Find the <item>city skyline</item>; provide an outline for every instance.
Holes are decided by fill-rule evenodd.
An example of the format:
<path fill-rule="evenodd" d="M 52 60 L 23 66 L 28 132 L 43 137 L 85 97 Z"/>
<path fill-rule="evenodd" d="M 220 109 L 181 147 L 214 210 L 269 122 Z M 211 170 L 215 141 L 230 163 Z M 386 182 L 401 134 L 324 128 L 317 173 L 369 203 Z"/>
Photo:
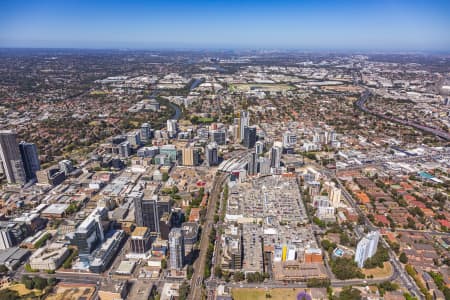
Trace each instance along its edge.
<path fill-rule="evenodd" d="M 445 30 L 450 27 L 449 13 L 450 5 L 447 1 L 344 1 L 306 2 L 286 1 L 281 5 L 273 1 L 239 3 L 235 1 L 191 2 L 173 1 L 169 2 L 155 1 L 148 3 L 141 1 L 122 3 L 118 1 L 73 2 L 41 1 L 37 3 L 26 1 L 0 3 L 0 47 L 63 48 L 131 48 L 135 49 L 180 48 L 196 49 L 201 48 L 267 48 L 313 50 L 402 51 L 449 51 L 450 39 Z"/>

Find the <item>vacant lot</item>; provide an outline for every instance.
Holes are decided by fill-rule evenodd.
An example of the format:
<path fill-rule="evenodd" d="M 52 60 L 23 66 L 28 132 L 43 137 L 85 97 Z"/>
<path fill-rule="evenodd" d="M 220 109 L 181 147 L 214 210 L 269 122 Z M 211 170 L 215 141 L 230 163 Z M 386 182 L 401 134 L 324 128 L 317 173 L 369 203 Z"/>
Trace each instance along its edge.
<path fill-rule="evenodd" d="M 233 299 L 238 300 L 264 300 L 268 299 L 275 300 L 289 300 L 291 299 L 296 300 L 297 295 L 306 289 L 299 288 L 293 289 L 294 288 L 266 289 L 262 288 L 258 289 L 244 288 L 239 288 L 237 289 L 233 289 L 232 292 Z M 271 296 L 266 297 L 266 294 Z"/>
<path fill-rule="evenodd" d="M 375 279 L 376 278 L 382 278 L 391 276 L 393 271 L 392 270 L 392 265 L 388 262 L 384 262 L 384 264 L 383 268 L 365 269 L 362 270 L 363 274 L 367 275 L 365 276 L 373 275 Z"/>

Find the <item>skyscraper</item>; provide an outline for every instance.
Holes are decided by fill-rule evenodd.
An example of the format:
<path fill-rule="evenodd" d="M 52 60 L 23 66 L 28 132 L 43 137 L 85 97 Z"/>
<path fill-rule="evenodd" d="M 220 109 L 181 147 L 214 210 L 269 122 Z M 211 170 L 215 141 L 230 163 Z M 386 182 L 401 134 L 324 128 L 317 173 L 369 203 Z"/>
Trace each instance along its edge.
<path fill-rule="evenodd" d="M 144 226 L 149 228 L 151 232 L 160 232 L 160 220 L 164 213 L 168 213 L 170 210 L 170 201 L 160 201 L 157 195 L 143 195 L 142 193 L 138 193 L 140 194 L 132 195 L 135 207 L 135 219 L 137 226 Z"/>
<path fill-rule="evenodd" d="M 22 159 L 16 137 L 16 133 L 10 130 L 2 130 L 0 133 L 0 157 L 2 161 L 3 169 L 9 183 L 13 183 L 22 184 L 26 183 L 26 175 Z"/>
<path fill-rule="evenodd" d="M 253 126 L 249 127 L 250 126 L 245 126 L 244 131 L 244 142 L 243 142 L 245 147 L 249 148 L 249 149 L 254 147 L 256 142 L 256 127 Z"/>
<path fill-rule="evenodd" d="M 177 127 L 177 120 L 173 119 L 169 119 L 168 121 L 167 119 L 167 131 L 170 138 L 171 136 L 171 138 L 175 136 L 177 132 L 178 128 Z"/>
<path fill-rule="evenodd" d="M 248 168 L 248 174 L 252 176 L 257 174 L 258 168 L 258 157 L 256 153 L 254 152 L 253 152 L 249 155 Z"/>
<path fill-rule="evenodd" d="M 222 129 L 217 129 L 219 130 L 215 130 L 211 131 L 210 136 L 212 142 L 216 142 L 219 145 L 225 145 L 226 143 L 226 131 Z"/>
<path fill-rule="evenodd" d="M 277 146 L 273 146 L 271 149 L 270 154 L 270 166 L 273 168 L 279 168 L 281 159 L 282 150 L 281 148 Z"/>
<path fill-rule="evenodd" d="M 242 141 L 244 138 L 244 132 L 245 126 L 249 126 L 249 121 L 250 119 L 249 112 L 243 110 L 240 112 L 239 123 L 239 134 L 240 140 L 238 141 Z"/>
<path fill-rule="evenodd" d="M 206 146 L 205 153 L 206 159 L 209 166 L 217 165 L 219 163 L 218 158 L 218 153 L 217 144 L 215 143 L 211 143 Z"/>
<path fill-rule="evenodd" d="M 195 149 L 191 147 L 187 147 L 182 149 L 182 164 L 186 166 L 194 166 L 198 165 L 199 159 L 199 155 L 197 149 Z"/>
<path fill-rule="evenodd" d="M 24 169 L 26 176 L 26 180 L 28 181 L 32 179 L 36 178 L 36 171 L 40 170 L 40 164 L 38 156 L 37 148 L 35 144 L 22 141 L 22 142 L 19 143 L 19 148 L 23 163 Z"/>
<path fill-rule="evenodd" d="M 141 126 L 140 130 L 140 134 L 141 140 L 143 143 L 147 143 L 151 138 L 151 126 L 147 123 L 143 123 Z"/>
<path fill-rule="evenodd" d="M 174 228 L 170 231 L 168 240 L 169 242 L 170 261 L 170 265 L 171 269 L 182 269 L 184 261 L 185 252 L 184 249 L 184 244 L 183 233 L 181 228 Z"/>
<path fill-rule="evenodd" d="M 379 231 L 372 231 L 365 236 L 367 237 L 362 238 L 359 242 L 356 249 L 355 258 L 355 262 L 359 265 L 357 266 L 361 268 L 363 267 L 366 260 L 371 257 L 376 253 L 378 245 L 379 237 Z"/>

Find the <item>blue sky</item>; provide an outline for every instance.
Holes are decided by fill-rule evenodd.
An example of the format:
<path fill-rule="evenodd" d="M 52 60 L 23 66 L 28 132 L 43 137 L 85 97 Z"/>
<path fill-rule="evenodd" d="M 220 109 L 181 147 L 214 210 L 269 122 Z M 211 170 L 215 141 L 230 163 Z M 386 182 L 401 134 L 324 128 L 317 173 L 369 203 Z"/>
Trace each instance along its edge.
<path fill-rule="evenodd" d="M 437 50 L 450 51 L 450 1 L 381 0 L 335 1 L 318 0 L 314 1 L 253 1 L 247 0 L 210 1 L 128 0 L 121 1 L 111 0 L 99 1 L 89 0 L 34 0 L 0 0 L 0 47 L 58 47 L 81 48 L 292 48 L 308 50 Z"/>

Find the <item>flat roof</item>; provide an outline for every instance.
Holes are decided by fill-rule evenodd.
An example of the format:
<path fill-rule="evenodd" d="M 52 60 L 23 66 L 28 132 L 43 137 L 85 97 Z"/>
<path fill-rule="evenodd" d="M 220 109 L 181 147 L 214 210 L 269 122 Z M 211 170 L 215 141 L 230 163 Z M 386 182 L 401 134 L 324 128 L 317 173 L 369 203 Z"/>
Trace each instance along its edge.
<path fill-rule="evenodd" d="M 132 237 L 140 237 L 144 236 L 147 231 L 149 230 L 148 227 L 136 227 L 132 233 Z"/>
<path fill-rule="evenodd" d="M 69 206 L 69 204 L 54 203 L 56 204 L 52 204 L 42 211 L 43 214 L 56 214 L 60 215 L 64 213 L 65 211 Z"/>

